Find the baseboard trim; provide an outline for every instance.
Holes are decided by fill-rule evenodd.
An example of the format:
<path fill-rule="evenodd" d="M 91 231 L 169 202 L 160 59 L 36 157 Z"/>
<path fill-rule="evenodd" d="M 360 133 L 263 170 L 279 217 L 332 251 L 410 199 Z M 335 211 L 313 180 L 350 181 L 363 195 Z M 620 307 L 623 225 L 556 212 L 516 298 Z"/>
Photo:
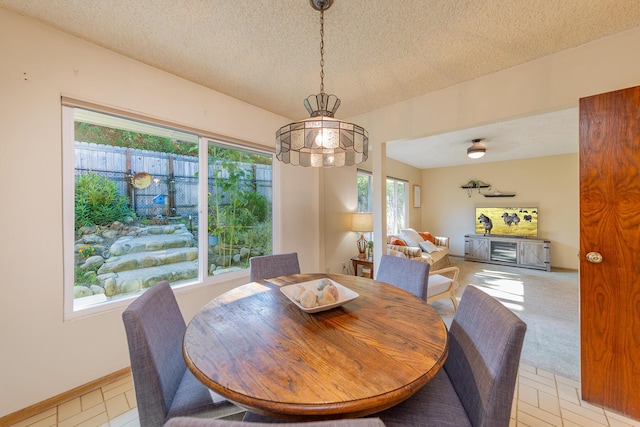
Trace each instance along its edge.
<path fill-rule="evenodd" d="M 577 272 L 580 270 L 575 268 L 561 267 L 557 267 L 551 266 L 551 270 L 552 272 L 555 271 L 573 272 Z"/>
<path fill-rule="evenodd" d="M 131 368 L 127 367 L 70 390 L 5 416 L 0 417 L 0 426 L 8 426 L 22 421 L 63 403 L 81 396 L 91 391 L 104 386 L 120 379 L 131 375 Z"/>

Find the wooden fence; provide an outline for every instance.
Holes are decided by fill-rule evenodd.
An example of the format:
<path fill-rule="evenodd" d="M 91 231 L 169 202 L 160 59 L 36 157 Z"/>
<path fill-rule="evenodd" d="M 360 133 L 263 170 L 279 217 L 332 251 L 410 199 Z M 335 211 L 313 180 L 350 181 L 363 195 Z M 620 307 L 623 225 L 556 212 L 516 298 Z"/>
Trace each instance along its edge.
<path fill-rule="evenodd" d="M 117 184 L 123 194 L 129 198 L 134 212 L 140 217 L 153 218 L 158 216 L 167 217 L 197 217 L 198 197 L 198 161 L 197 157 L 81 142 L 75 142 L 74 163 L 76 176 L 90 172 L 105 176 Z M 258 165 L 243 163 L 242 167 L 250 171 L 249 176 L 253 176 L 253 181 L 246 181 L 244 185 L 250 186 L 272 202 L 272 165 Z M 152 180 L 150 185 L 144 188 L 133 187 L 132 178 L 137 173 L 148 173 Z M 213 191 L 217 179 L 228 179 L 228 175 L 223 168 L 217 177 L 213 176 L 216 165 L 209 165 L 209 192 Z"/>

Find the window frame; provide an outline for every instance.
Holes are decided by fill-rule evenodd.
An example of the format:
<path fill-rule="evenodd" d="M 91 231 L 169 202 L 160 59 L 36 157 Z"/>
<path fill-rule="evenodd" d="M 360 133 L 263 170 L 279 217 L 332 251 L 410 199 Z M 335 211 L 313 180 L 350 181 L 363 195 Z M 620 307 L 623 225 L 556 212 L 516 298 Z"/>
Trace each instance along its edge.
<path fill-rule="evenodd" d="M 406 228 L 408 223 L 408 217 L 409 209 L 408 200 L 409 182 L 405 180 L 388 176 L 387 175 L 385 182 L 385 194 L 387 216 L 387 234 L 398 234 L 402 228 Z M 392 212 L 394 217 L 395 222 L 397 222 L 396 213 L 396 209 L 390 209 L 389 202 L 387 194 L 387 188 L 389 181 L 393 182 L 394 186 L 394 199 L 397 205 L 398 187 L 398 183 L 402 183 L 404 186 L 404 207 L 403 211 L 404 219 L 404 225 L 397 224 L 398 226 L 397 231 L 390 231 L 394 228 L 389 227 L 388 218 L 389 212 Z"/>
<path fill-rule="evenodd" d="M 357 169 L 357 177 L 356 186 L 360 176 L 366 176 L 368 180 L 367 191 L 367 201 L 368 209 L 362 210 L 360 208 L 359 193 L 357 196 L 357 204 L 356 211 L 360 213 L 372 213 L 373 211 L 372 207 L 373 203 L 373 175 L 371 172 L 361 169 Z M 358 187 L 356 192 L 358 193 Z"/>
<path fill-rule="evenodd" d="M 198 191 L 198 242 L 206 241 L 208 218 L 207 196 L 208 170 L 208 158 L 207 153 L 209 142 L 220 144 L 232 149 L 244 150 L 271 156 L 272 160 L 272 178 L 271 182 L 273 194 L 271 203 L 272 217 L 272 252 L 277 247 L 276 236 L 278 234 L 276 217 L 279 216 L 279 194 L 275 191 L 279 186 L 280 175 L 279 164 L 275 160 L 274 150 L 267 147 L 217 135 L 204 131 L 138 114 L 63 97 L 61 114 L 62 126 L 62 179 L 63 193 L 62 204 L 63 294 L 63 319 L 67 321 L 121 309 L 131 303 L 139 294 L 124 297 L 74 310 L 74 287 L 75 277 L 74 270 L 75 220 L 75 143 L 75 108 L 88 110 L 184 132 L 194 134 L 198 140 L 198 166 L 199 170 Z M 219 275 L 208 275 L 207 244 L 198 244 L 198 275 L 192 283 L 171 285 L 175 289 L 197 289 L 205 286 L 216 285 L 248 277 L 248 268 Z"/>
<path fill-rule="evenodd" d="M 356 190 L 357 195 L 356 208 L 356 213 L 373 213 L 373 174 L 370 172 L 363 169 L 357 169 Z M 360 208 L 359 194 L 358 181 L 360 176 L 366 176 L 368 181 L 367 190 L 367 201 L 368 209 L 362 210 Z M 373 241 L 373 232 L 366 232 L 362 233 L 366 240 Z"/>

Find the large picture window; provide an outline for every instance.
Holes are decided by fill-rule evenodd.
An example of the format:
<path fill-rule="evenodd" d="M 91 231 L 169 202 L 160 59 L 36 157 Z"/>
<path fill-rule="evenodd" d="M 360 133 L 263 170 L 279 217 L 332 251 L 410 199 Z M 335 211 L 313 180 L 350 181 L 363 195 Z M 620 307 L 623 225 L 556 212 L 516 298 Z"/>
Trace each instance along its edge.
<path fill-rule="evenodd" d="M 248 258 L 252 256 L 271 254 L 272 244 L 272 156 L 259 153 L 235 149 L 214 141 L 208 141 L 208 211 L 207 226 L 209 247 L 208 248 L 209 276 L 227 272 L 232 268 L 248 268 Z"/>
<path fill-rule="evenodd" d="M 63 128 L 65 191 L 65 314 L 68 318 L 81 311 L 93 312 L 111 303 L 137 296 L 156 283 L 167 279 L 173 286 L 188 285 L 212 281 L 213 277 L 246 269 L 251 256 L 270 254 L 272 249 L 272 155 L 204 137 L 196 133 L 78 107 L 63 107 Z"/>

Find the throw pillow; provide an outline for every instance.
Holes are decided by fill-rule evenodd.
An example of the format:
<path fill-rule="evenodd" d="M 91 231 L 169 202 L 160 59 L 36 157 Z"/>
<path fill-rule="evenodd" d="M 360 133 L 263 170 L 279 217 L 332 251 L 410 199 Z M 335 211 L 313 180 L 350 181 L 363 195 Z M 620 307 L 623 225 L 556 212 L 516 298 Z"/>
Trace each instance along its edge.
<path fill-rule="evenodd" d="M 438 249 L 432 242 L 427 240 L 428 241 L 421 242 L 419 245 L 422 250 L 427 253 L 431 253 L 438 250 Z"/>
<path fill-rule="evenodd" d="M 417 247 L 419 246 L 419 243 L 425 240 L 420 236 L 416 230 L 410 228 L 408 229 L 402 229 L 400 235 L 405 242 L 408 246 Z"/>
<path fill-rule="evenodd" d="M 429 241 L 435 244 L 435 238 L 431 233 L 427 232 L 418 232 L 418 233 L 425 241 Z"/>
<path fill-rule="evenodd" d="M 390 240 L 389 244 L 394 245 L 403 246 L 407 246 L 405 242 L 403 240 L 396 238 Z"/>

